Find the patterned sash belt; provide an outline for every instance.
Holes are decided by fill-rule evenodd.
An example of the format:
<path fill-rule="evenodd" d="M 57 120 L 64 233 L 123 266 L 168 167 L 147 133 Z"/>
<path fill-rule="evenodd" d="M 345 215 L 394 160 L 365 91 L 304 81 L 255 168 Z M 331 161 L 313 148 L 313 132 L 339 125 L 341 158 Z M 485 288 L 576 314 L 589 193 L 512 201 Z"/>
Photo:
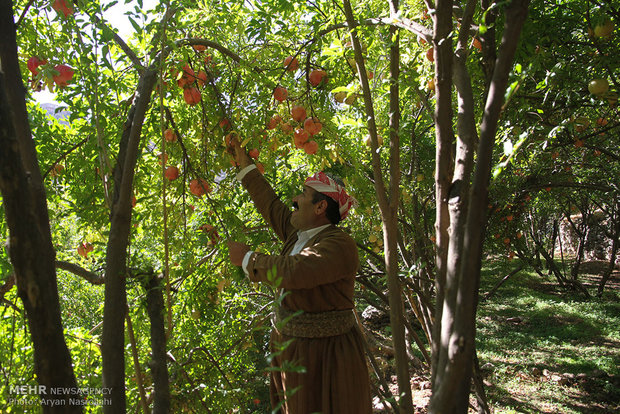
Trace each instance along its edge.
<path fill-rule="evenodd" d="M 340 335 L 349 332 L 356 322 L 354 313 L 350 310 L 321 312 L 319 313 L 302 313 L 297 315 L 297 313 L 282 307 L 276 307 L 273 320 L 275 328 L 282 334 L 293 337 L 312 338 L 319 338 Z"/>

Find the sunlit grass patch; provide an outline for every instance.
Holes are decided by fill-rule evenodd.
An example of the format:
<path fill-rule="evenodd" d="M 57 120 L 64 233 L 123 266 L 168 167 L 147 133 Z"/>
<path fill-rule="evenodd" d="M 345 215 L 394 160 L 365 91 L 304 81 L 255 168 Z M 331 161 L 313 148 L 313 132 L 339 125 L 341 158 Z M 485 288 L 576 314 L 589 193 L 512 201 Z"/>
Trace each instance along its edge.
<path fill-rule="evenodd" d="M 542 278 L 533 272 L 523 270 L 514 275 L 487 300 L 482 300 L 479 306 L 477 328 L 478 353 L 487 386 L 490 403 L 496 413 L 580 413 L 584 412 L 605 413 L 620 409 L 620 367 L 620 307 L 618 299 L 620 292 L 608 292 L 606 299 L 588 298 L 580 294 L 564 290 L 554 284 L 554 280 Z M 492 288 L 499 279 L 510 272 L 516 264 L 495 261 L 484 267 L 481 284 L 481 296 Z M 610 295 L 616 297 L 615 301 L 608 300 Z"/>

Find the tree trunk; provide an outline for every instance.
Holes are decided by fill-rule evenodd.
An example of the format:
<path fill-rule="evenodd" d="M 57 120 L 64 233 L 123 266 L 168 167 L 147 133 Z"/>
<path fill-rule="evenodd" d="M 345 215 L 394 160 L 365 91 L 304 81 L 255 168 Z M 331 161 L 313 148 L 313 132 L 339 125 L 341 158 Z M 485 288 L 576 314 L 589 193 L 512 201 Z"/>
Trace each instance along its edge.
<path fill-rule="evenodd" d="M 437 316 L 436 323 L 442 325 L 433 331 L 438 335 L 433 338 L 434 348 L 433 392 L 429 407 L 430 413 L 467 413 L 475 344 L 475 320 L 485 224 L 488 200 L 488 191 L 492 162 L 492 155 L 497 127 L 508 79 L 522 26 L 526 18 L 529 0 L 514 0 L 506 9 L 506 18 L 499 56 L 495 65 L 481 126 L 475 171 L 466 209 L 466 218 L 459 229 L 454 229 L 452 234 L 462 232 L 462 247 L 449 252 L 446 263 L 454 263 L 448 267 L 450 273 L 446 273 L 446 284 L 456 292 L 447 291 L 436 309 L 443 309 L 442 314 Z M 443 38 L 438 34 L 446 31 L 447 16 L 451 17 L 452 1 L 437 0 L 435 44 L 442 49 L 436 52 L 437 71 L 449 70 L 442 62 L 450 51 L 451 42 L 438 43 Z M 442 86 L 442 79 L 438 78 L 439 89 L 437 108 L 439 113 L 440 99 L 449 101 L 443 105 L 449 105 L 451 99 L 448 86 Z M 446 171 L 439 171 L 441 167 L 448 168 L 449 164 L 439 164 L 442 159 L 437 157 L 437 183 L 441 181 Z M 445 136 L 438 133 L 438 143 L 448 144 Z M 437 199 L 439 216 L 440 212 L 439 203 L 447 203 L 447 199 Z M 437 117 L 437 126 L 447 121 Z M 447 195 L 438 191 L 438 197 Z M 460 259 L 452 256 L 460 254 Z"/>
<path fill-rule="evenodd" d="M 550 274 L 553 274 L 556 278 L 559 285 L 563 287 L 567 285 L 568 281 L 564 276 L 561 271 L 556 265 L 551 256 L 545 249 L 541 244 L 537 244 L 537 250 L 540 255 L 542 255 L 545 260 L 545 263 Z"/>
<path fill-rule="evenodd" d="M 490 291 L 485 294 L 483 299 L 486 300 L 492 296 L 508 279 L 516 274 L 522 270 L 525 264 L 524 262 L 521 262 L 518 267 L 513 270 L 507 275 L 505 276 L 499 281 L 496 284 Z"/>
<path fill-rule="evenodd" d="M 127 308 L 126 297 L 126 268 L 127 252 L 131 223 L 132 191 L 134 171 L 139 153 L 139 143 L 145 115 L 156 79 L 156 71 L 150 68 L 142 73 L 139 80 L 135 102 L 129 113 L 131 117 L 127 124 L 130 129 L 126 145 L 120 146 L 118 162 L 121 167 L 119 174 L 115 174 L 115 198 L 112 210 L 110 233 L 106 253 L 104 318 L 102 340 L 103 386 L 111 389 L 111 404 L 104 406 L 104 413 L 123 413 L 126 409 L 125 382 L 124 331 L 125 312 Z"/>
<path fill-rule="evenodd" d="M 495 4 L 494 0 L 480 0 L 481 10 L 485 11 L 485 18 L 484 20 L 487 28 L 486 32 L 480 35 L 480 38 L 482 50 L 482 59 L 479 61 L 485 78 L 485 91 L 483 100 L 486 100 L 492 79 L 497 58 L 496 35 L 496 23 L 498 11 L 498 7 L 490 7 Z"/>
<path fill-rule="evenodd" d="M 571 281 L 578 281 L 579 270 L 585 256 L 585 248 L 586 242 L 589 236 L 590 229 L 588 225 L 586 228 L 582 228 L 582 232 L 579 233 L 579 238 L 577 252 L 575 260 L 571 268 Z"/>
<path fill-rule="evenodd" d="M 443 323 L 443 312 L 447 310 L 444 306 L 446 296 L 451 294 L 447 291 L 448 287 L 447 276 L 447 260 L 450 237 L 448 231 L 450 220 L 450 214 L 448 208 L 448 200 L 453 171 L 452 144 L 454 140 L 452 103 L 452 42 L 449 36 L 453 29 L 452 16 L 453 1 L 449 0 L 437 0 L 434 18 L 434 36 L 433 40 L 435 67 L 436 91 L 435 126 L 436 131 L 435 188 L 436 218 L 435 222 L 436 264 L 436 299 L 435 322 L 431 347 L 432 353 L 432 364 L 435 368 L 439 363 L 441 343 L 440 339 L 444 334 L 442 330 L 451 330 L 451 322 Z M 440 371 L 436 369 L 431 369 L 431 383 L 436 383 L 436 376 Z M 453 315 L 449 314 L 445 316 L 451 321 Z"/>
<path fill-rule="evenodd" d="M 603 293 L 605 285 L 610 277 L 613 270 L 615 266 L 616 259 L 619 246 L 620 230 L 620 220 L 618 220 L 618 210 L 619 209 L 615 208 L 615 214 L 611 215 L 610 221 L 616 224 L 612 224 L 613 228 L 611 233 L 612 243 L 609 262 L 607 268 L 605 269 L 598 287 L 597 290 L 597 296 L 601 297 Z"/>
<path fill-rule="evenodd" d="M 469 31 L 475 6 L 474 1 L 469 1 L 464 12 L 453 62 L 449 67 L 447 65 L 437 66 L 436 70 L 449 71 L 440 77 L 447 77 L 451 72 L 458 95 L 458 111 L 455 161 L 453 165 L 446 165 L 449 174 L 454 169 L 448 189 L 447 199 L 441 200 L 448 212 L 449 228 L 448 252 L 445 260 L 444 297 L 441 310 L 438 310 L 441 332 L 435 335 L 442 335 L 453 330 L 454 310 L 460 283 L 458 270 L 462 264 L 463 258 L 463 246 L 468 206 L 468 202 L 475 146 L 478 140 L 473 109 L 475 105 L 471 83 L 466 65 L 469 35 Z M 455 138 L 450 124 L 446 124 L 439 130 L 447 135 L 442 145 L 448 148 Z M 435 362 L 438 366 L 445 365 L 448 354 L 441 352 Z M 442 383 L 441 371 L 433 371 L 438 374 L 435 378 L 435 384 Z M 441 52 L 452 54 L 451 42 L 442 42 L 449 45 Z M 448 113 L 448 107 L 443 110 Z M 438 347 L 439 342 L 433 346 Z M 451 100 L 445 99 L 450 104 Z"/>
<path fill-rule="evenodd" d="M 559 226 L 558 220 L 554 220 L 553 223 L 553 230 L 552 234 L 551 241 L 550 253 L 552 257 L 554 257 L 556 242 L 558 239 L 559 241 L 560 246 L 561 252 L 562 250 L 562 243 L 560 238 L 559 240 Z"/>
<path fill-rule="evenodd" d="M 147 309 L 151 325 L 150 330 L 151 340 L 152 358 L 150 364 L 153 379 L 154 389 L 154 393 L 153 414 L 164 414 L 170 412 L 170 394 L 167 365 L 166 338 L 164 319 L 165 307 L 163 297 L 161 280 L 153 273 L 146 282 L 145 280 L 144 286 L 147 291 L 146 295 Z"/>
<path fill-rule="evenodd" d="M 12 2 L 8 0 L 0 0 L 0 7 L 0 113 L 0 185 L 7 224 L 9 229 L 9 255 L 14 269 L 18 294 L 24 304 L 34 350 L 35 371 L 40 387 L 34 393 L 56 405 L 43 405 L 43 413 L 76 413 L 84 411 L 81 406 L 71 404 L 72 394 L 51 395 L 49 389 L 59 387 L 76 389 L 77 385 L 69 351 L 64 340 L 57 287 L 55 265 L 55 253 L 52 243 L 45 191 L 36 156 L 36 150 L 32 137 L 25 102 L 25 92 L 19 68 Z"/>
<path fill-rule="evenodd" d="M 365 112 L 367 116 L 367 125 L 371 139 L 372 163 L 375 188 L 383 223 L 384 249 L 388 286 L 388 296 L 390 308 L 390 322 L 394 346 L 396 370 L 400 397 L 398 401 L 398 407 L 401 414 L 413 413 L 413 405 L 408 364 L 407 346 L 405 338 L 404 315 L 404 308 L 399 278 L 398 255 L 398 224 L 397 217 L 399 201 L 400 165 L 399 122 L 400 117 L 398 83 L 400 56 L 397 37 L 390 49 L 390 171 L 389 191 L 386 189 L 381 168 L 377 130 L 371 93 L 360 42 L 356 30 L 357 24 L 349 0 L 344 0 L 343 4 L 347 23 L 351 32 L 351 38 L 355 56 L 357 72 L 362 86 Z M 390 0 L 390 13 L 395 16 L 398 10 L 398 0 Z M 397 34 L 392 27 L 389 33 Z"/>
<path fill-rule="evenodd" d="M 476 411 L 480 414 L 490 414 L 491 412 L 488 403 L 484 387 L 484 381 L 483 376 L 481 371 L 478 357 L 476 353 L 474 353 L 473 370 L 473 381 L 476 398 L 478 406 Z"/>

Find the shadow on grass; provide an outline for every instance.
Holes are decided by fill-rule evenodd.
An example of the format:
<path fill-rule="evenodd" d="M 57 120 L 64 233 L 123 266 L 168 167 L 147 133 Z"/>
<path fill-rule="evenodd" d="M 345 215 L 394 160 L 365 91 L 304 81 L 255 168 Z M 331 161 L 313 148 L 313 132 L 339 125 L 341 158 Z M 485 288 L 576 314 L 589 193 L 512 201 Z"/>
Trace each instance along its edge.
<path fill-rule="evenodd" d="M 595 398 L 598 396 L 592 395 L 593 398 L 586 398 L 579 392 L 568 392 L 564 389 L 564 396 L 560 397 L 547 396 L 538 399 L 536 395 L 528 394 L 522 394 L 515 396 L 513 390 L 498 386 L 489 388 L 489 394 L 493 397 L 494 413 L 503 413 L 507 412 L 516 413 L 526 413 L 537 414 L 542 412 L 551 413 L 581 413 L 598 414 L 617 413 L 619 407 L 611 401 L 602 401 Z"/>
<path fill-rule="evenodd" d="M 620 399 L 620 334 L 617 328 L 620 324 L 620 291 L 609 292 L 604 299 L 588 298 L 581 294 L 566 291 L 557 286 L 553 277 L 542 278 L 536 273 L 522 270 L 501 286 L 493 296 L 480 303 L 478 314 L 478 349 L 481 365 L 489 364 L 484 375 L 490 384 L 489 393 L 491 401 L 497 408 L 496 412 L 591 412 L 616 412 Z M 490 290 L 500 278 L 509 273 L 517 264 L 498 261 L 485 263 L 481 281 L 481 295 Z"/>

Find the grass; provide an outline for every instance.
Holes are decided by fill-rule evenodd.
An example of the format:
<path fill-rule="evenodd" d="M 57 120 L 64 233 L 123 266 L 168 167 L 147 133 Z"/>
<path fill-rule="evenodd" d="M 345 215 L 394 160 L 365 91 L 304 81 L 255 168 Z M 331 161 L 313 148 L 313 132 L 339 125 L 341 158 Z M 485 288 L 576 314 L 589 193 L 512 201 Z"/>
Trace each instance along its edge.
<path fill-rule="evenodd" d="M 602 298 L 587 298 L 581 293 L 567 291 L 558 287 L 553 277 L 544 278 L 525 269 L 513 276 L 488 299 L 479 304 L 477 332 L 478 354 L 484 374 L 488 399 L 495 413 L 608 413 L 620 411 L 620 294 L 617 271 Z M 502 261 L 489 261 L 484 266 L 481 283 L 481 296 L 490 290 L 498 280 L 511 271 L 518 264 Z M 597 274 L 585 274 L 580 276 L 593 296 L 596 290 Z"/>

